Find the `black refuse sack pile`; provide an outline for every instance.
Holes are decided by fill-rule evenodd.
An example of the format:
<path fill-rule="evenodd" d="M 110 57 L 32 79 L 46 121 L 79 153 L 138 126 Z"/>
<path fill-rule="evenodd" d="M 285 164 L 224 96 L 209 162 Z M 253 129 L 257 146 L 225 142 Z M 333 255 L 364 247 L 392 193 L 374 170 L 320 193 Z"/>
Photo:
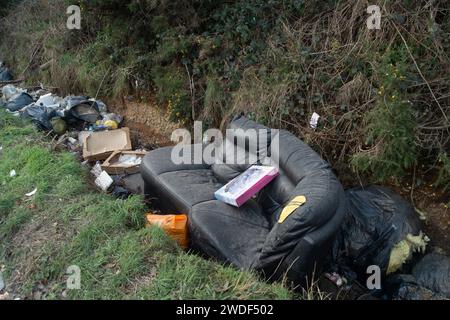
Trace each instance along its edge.
<path fill-rule="evenodd" d="M 377 186 L 370 186 L 365 188 L 356 188 L 347 190 L 346 194 L 348 205 L 348 211 L 334 244 L 332 258 L 329 269 L 331 274 L 340 275 L 347 280 L 360 280 L 364 285 L 368 276 L 367 269 L 371 266 L 379 266 L 381 273 L 382 289 L 374 292 L 377 297 L 384 297 L 396 299 L 432 299 L 449 298 L 450 264 L 448 257 L 429 254 L 413 267 L 412 275 L 398 274 L 404 269 L 405 265 L 410 267 L 414 254 L 416 258 L 425 253 L 429 240 L 422 230 L 422 223 L 411 204 L 394 192 L 386 188 Z"/>
<path fill-rule="evenodd" d="M 67 131 L 69 127 L 74 127 L 80 130 L 93 130 L 93 131 L 117 128 L 122 120 L 120 116 L 108 113 L 106 105 L 101 101 L 82 96 L 68 96 L 64 99 L 42 89 L 29 92 L 25 89 L 19 88 L 10 84 L 2 87 L 2 96 L 0 104 L 9 112 L 22 117 L 31 119 L 39 128 L 47 130 L 54 130 L 57 134 L 62 135 Z M 103 124 L 108 121 L 107 125 Z"/>
<path fill-rule="evenodd" d="M 437 300 L 450 299 L 450 258 L 444 255 L 437 253 L 430 253 L 421 259 L 413 268 L 411 274 L 396 274 L 387 279 L 388 291 L 392 295 L 388 298 L 400 300 Z"/>
<path fill-rule="evenodd" d="M 421 231 L 421 222 L 413 207 L 399 195 L 386 188 L 375 186 L 370 186 L 365 188 L 354 188 L 346 191 L 348 210 L 335 244 L 334 253 L 335 259 L 342 259 L 338 265 L 351 265 L 353 270 L 356 270 L 360 273 L 365 272 L 368 266 L 373 265 L 379 266 L 383 275 L 393 274 L 406 262 L 411 259 L 413 253 L 425 251 L 428 239 Z"/>
<path fill-rule="evenodd" d="M 95 176 L 97 184 L 103 191 L 109 191 L 118 198 L 124 199 L 133 194 L 143 194 L 143 184 L 139 173 L 130 171 L 138 166 L 138 156 L 132 153 L 128 155 L 117 154 L 114 164 L 110 160 L 108 168 L 102 168 L 102 162 L 115 152 L 131 150 L 131 142 L 128 128 L 119 129 L 124 117 L 109 112 L 107 107 L 102 101 L 83 96 L 69 96 L 62 98 L 42 88 L 28 89 L 23 89 L 8 83 L 1 88 L 0 108 L 4 108 L 13 115 L 31 120 L 39 129 L 54 132 L 58 138 L 55 146 L 63 145 L 86 165 L 92 169 L 98 165 L 101 169 L 98 175 L 102 174 L 102 181 Z M 118 142 L 117 146 L 112 142 L 116 137 L 113 132 L 120 132 L 124 134 L 120 137 L 125 141 L 126 147 Z M 86 140 L 90 142 L 95 139 L 92 146 L 95 150 L 87 150 L 85 146 Z M 93 151 L 99 153 L 94 159 L 86 154 Z M 96 138 L 96 134 L 103 134 L 101 138 Z M 107 152 L 103 152 L 103 148 L 109 148 Z M 103 174 L 103 169 L 107 171 Z"/>

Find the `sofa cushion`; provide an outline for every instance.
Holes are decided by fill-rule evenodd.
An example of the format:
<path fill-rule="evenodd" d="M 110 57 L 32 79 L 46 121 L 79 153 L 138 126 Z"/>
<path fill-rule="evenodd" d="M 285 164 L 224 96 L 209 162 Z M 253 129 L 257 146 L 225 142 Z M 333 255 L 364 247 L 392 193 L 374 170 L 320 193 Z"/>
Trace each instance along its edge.
<path fill-rule="evenodd" d="M 164 173 L 158 176 L 158 178 L 160 185 L 164 186 L 166 197 L 173 201 L 176 208 L 181 212 L 187 214 L 194 205 L 211 200 L 215 200 L 214 193 L 224 186 L 218 182 L 211 170 L 207 169 L 200 169 L 198 170 L 184 170 Z"/>
<path fill-rule="evenodd" d="M 250 268 L 254 263 L 254 259 L 258 256 L 263 247 L 270 229 L 270 224 L 267 219 L 260 206 L 253 200 L 248 201 L 245 205 L 240 208 L 233 207 L 216 200 L 214 200 L 194 205 L 191 212 L 189 221 L 191 241 L 193 247 L 209 256 L 245 269 Z"/>

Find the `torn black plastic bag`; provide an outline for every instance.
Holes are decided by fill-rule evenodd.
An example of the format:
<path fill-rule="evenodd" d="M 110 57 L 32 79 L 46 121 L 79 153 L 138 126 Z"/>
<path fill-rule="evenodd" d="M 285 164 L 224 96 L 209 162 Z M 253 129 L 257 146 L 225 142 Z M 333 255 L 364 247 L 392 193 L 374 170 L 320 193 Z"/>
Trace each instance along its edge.
<path fill-rule="evenodd" d="M 41 129 L 48 130 L 52 129 L 51 119 L 57 116 L 56 110 L 44 106 L 40 106 L 33 104 L 35 105 L 28 106 L 21 114 L 22 117 L 31 119 L 33 123 L 34 123 Z"/>
<path fill-rule="evenodd" d="M 376 186 L 371 186 L 364 188 L 347 189 L 346 193 L 349 209 L 340 232 L 338 239 L 334 247 L 334 254 L 337 266 L 342 265 L 349 266 L 359 273 L 365 275 L 368 266 L 375 265 L 380 267 L 383 275 L 390 274 L 400 269 L 405 262 L 410 259 L 413 253 L 417 251 L 424 251 L 428 239 L 422 234 L 420 221 L 413 207 L 399 195 L 388 189 Z"/>
<path fill-rule="evenodd" d="M 427 255 L 418 263 L 414 267 L 412 272 L 413 276 L 417 279 L 418 284 L 434 292 L 442 295 L 446 297 L 446 298 L 450 298 L 450 257 L 438 254 L 433 253 Z"/>
<path fill-rule="evenodd" d="M 236 158 L 240 162 L 227 163 L 226 158 L 220 159 L 220 165 L 209 165 L 205 163 L 191 164 L 174 164 L 171 155 L 173 148 L 163 148 L 151 151 L 144 159 L 140 169 L 145 183 L 145 194 L 158 199 L 167 213 L 187 213 L 189 217 L 191 248 L 205 255 L 242 269 L 250 269 L 258 271 L 270 280 L 286 279 L 289 284 L 304 285 L 319 268 L 325 257 L 330 254 L 332 244 L 346 212 L 346 201 L 343 188 L 332 172 L 330 165 L 325 161 L 306 144 L 287 131 L 272 130 L 254 122 L 240 115 L 231 122 L 230 129 L 245 129 L 236 131 L 237 140 L 227 137 L 230 143 L 224 147 L 236 149 Z M 242 173 L 253 163 L 264 163 L 268 155 L 267 148 L 279 140 L 279 148 L 273 148 L 270 155 L 279 159 L 279 167 L 280 175 L 274 180 L 256 197 L 239 208 L 228 205 L 215 199 L 214 193 L 234 177 Z M 245 141 L 260 137 L 250 137 L 245 134 L 246 129 L 267 129 L 267 140 L 262 140 L 255 150 L 249 150 L 247 142 L 244 146 L 237 143 L 238 139 Z M 304 197 L 306 201 L 290 213 L 286 219 L 280 220 L 281 211 L 297 197 Z M 224 157 L 229 153 L 224 152 Z"/>
<path fill-rule="evenodd" d="M 34 102 L 33 98 L 27 93 L 23 92 L 13 96 L 6 104 L 6 107 L 9 111 L 14 112 L 18 111 L 27 106 L 33 103 Z"/>
<path fill-rule="evenodd" d="M 441 254 L 431 253 L 422 258 L 413 268 L 412 273 L 407 275 L 402 274 L 389 277 L 387 283 L 388 291 L 393 293 L 391 299 L 402 300 L 435 300 L 450 299 L 450 258 Z"/>
<path fill-rule="evenodd" d="M 92 124 L 95 124 L 97 120 L 101 119 L 98 103 L 95 101 L 90 100 L 86 97 L 80 96 L 71 96 L 66 98 L 67 108 L 66 118 L 69 123 L 73 123 L 81 120 L 82 121 Z"/>

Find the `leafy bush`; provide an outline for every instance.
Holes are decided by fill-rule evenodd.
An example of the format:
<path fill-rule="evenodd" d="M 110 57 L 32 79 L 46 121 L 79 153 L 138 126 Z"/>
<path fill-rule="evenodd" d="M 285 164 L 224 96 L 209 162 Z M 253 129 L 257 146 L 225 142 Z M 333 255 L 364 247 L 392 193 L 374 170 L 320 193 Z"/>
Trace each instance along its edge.
<path fill-rule="evenodd" d="M 376 67 L 377 76 L 380 80 L 380 87 L 378 91 L 375 105 L 367 114 L 366 118 L 365 141 L 366 150 L 359 152 L 353 156 L 352 163 L 356 169 L 372 173 L 376 180 L 383 180 L 391 176 L 401 176 L 413 165 L 417 158 L 415 129 L 417 125 L 414 115 L 414 110 L 411 102 L 407 100 L 407 96 L 405 88 L 406 75 L 408 71 L 408 65 L 404 47 L 390 50 L 382 57 L 380 65 Z"/>
<path fill-rule="evenodd" d="M 291 130 L 311 145 L 343 175 L 353 176 L 355 170 L 379 181 L 391 176 L 402 177 L 416 161 L 428 168 L 435 168 L 439 155 L 449 153 L 449 122 L 450 106 L 446 97 L 450 91 L 449 66 L 450 35 L 449 14 L 445 1 L 435 1 L 424 11 L 420 2 L 390 1 L 384 5 L 381 31 L 366 30 L 367 3 L 329 0 L 317 2 L 297 0 L 219 0 L 124 0 L 82 0 L 83 27 L 81 31 L 67 32 L 61 14 L 68 2 L 64 0 L 25 0 L 2 21 L 0 50 L 11 64 L 22 70 L 31 84 L 40 80 L 59 87 L 63 93 L 85 93 L 118 97 L 155 91 L 159 102 L 170 114 L 172 120 L 190 124 L 198 118 L 217 128 L 234 113 L 243 111 L 253 118 L 266 124 Z M 308 122 L 314 111 L 321 116 L 318 129 L 312 131 Z M 51 61 L 51 67 L 39 73 L 41 65 Z M 43 10 L 50 7 L 56 10 Z"/>

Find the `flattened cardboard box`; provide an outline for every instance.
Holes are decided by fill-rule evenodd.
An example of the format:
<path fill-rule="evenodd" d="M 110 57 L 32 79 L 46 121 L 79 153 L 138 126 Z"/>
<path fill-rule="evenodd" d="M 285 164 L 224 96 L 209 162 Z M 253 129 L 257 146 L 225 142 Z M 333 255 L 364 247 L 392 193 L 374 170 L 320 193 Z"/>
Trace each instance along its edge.
<path fill-rule="evenodd" d="M 102 169 L 108 173 L 113 175 L 126 174 L 131 175 L 129 174 L 134 174 L 140 172 L 140 164 L 122 164 L 118 162 L 120 157 L 128 155 L 131 156 L 135 156 L 139 158 L 143 159 L 147 152 L 141 151 L 115 151 L 102 165 Z"/>
<path fill-rule="evenodd" d="M 132 147 L 129 128 L 122 128 L 122 129 L 107 131 L 98 132 L 94 132 L 84 137 L 83 146 L 83 156 L 85 160 L 94 161 L 104 160 L 108 158 L 114 151 L 124 151 L 131 150 Z"/>

